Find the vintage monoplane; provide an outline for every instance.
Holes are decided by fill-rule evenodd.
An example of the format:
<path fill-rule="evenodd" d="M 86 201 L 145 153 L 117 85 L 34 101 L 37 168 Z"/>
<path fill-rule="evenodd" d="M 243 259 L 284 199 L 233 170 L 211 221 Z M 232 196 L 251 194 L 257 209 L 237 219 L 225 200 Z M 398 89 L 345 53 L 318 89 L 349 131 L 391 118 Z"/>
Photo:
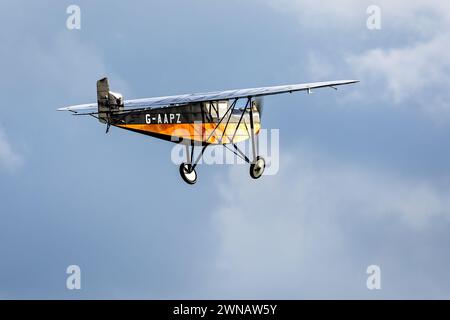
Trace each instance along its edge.
<path fill-rule="evenodd" d="M 97 103 L 86 104 L 66 107 L 57 110 L 64 111 L 69 111 L 77 115 L 85 115 L 97 118 L 101 123 L 106 124 L 106 132 L 113 126 L 169 141 L 186 145 L 186 162 L 180 165 L 180 174 L 184 181 L 190 184 L 195 184 L 197 180 L 196 167 L 208 146 L 213 145 L 232 145 L 234 149 L 228 149 L 250 164 L 250 176 L 255 179 L 261 178 L 265 168 L 265 159 L 258 154 L 258 136 L 261 126 L 262 97 L 271 95 L 301 91 L 305 91 L 309 93 L 314 89 L 329 87 L 337 90 L 337 86 L 350 84 L 358 82 L 357 80 L 345 80 L 245 89 L 149 98 L 133 100 L 124 100 L 121 94 L 110 91 L 107 77 L 97 81 Z M 236 144 L 251 138 L 252 155 L 251 160 Z M 201 150 L 194 161 L 194 146 L 200 146 Z M 245 103 L 245 107 L 238 107 L 237 102 L 242 99 Z"/>

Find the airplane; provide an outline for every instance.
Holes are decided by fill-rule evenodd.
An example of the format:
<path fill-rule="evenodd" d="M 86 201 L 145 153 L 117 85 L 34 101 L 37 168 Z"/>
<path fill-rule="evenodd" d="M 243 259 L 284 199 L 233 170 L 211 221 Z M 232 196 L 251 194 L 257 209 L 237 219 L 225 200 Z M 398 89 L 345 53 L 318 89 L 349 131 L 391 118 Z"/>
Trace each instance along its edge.
<path fill-rule="evenodd" d="M 262 98 L 266 96 L 303 91 L 310 93 L 315 89 L 331 87 L 336 90 L 338 86 L 351 84 L 359 82 L 358 80 L 344 80 L 266 87 L 169 96 L 130 100 L 124 100 L 122 94 L 110 91 L 107 77 L 97 81 L 97 102 L 60 108 L 59 111 L 68 111 L 76 115 L 91 116 L 106 124 L 106 134 L 112 126 L 164 140 L 182 144 L 186 147 L 186 162 L 181 163 L 179 170 L 182 179 L 191 186 L 197 182 L 197 173 L 195 169 L 202 157 L 206 148 L 212 145 L 232 145 L 234 149 L 228 148 L 231 152 L 245 160 L 250 166 L 250 176 L 254 179 L 259 179 L 263 174 L 266 166 L 265 159 L 259 155 L 258 135 L 261 128 Z M 236 144 L 251 138 L 251 147 L 252 153 L 251 160 Z M 194 149 L 197 145 L 202 148 L 194 161 Z M 246 102 L 244 107 L 237 107 L 238 100 Z"/>

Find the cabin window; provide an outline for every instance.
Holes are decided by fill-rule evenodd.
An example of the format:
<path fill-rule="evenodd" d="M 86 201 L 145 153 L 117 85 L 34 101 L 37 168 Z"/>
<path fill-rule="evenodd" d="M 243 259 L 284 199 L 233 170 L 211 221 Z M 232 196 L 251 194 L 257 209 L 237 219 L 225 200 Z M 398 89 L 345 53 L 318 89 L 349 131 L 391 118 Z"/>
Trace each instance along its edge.
<path fill-rule="evenodd" d="M 226 113 L 228 109 L 228 101 L 219 101 L 218 105 L 218 109 L 219 117 L 222 118 Z"/>
<path fill-rule="evenodd" d="M 226 113 L 228 109 L 229 105 L 228 106 L 228 101 L 220 101 L 218 102 L 206 102 L 205 105 L 206 112 L 214 118 L 222 118 Z"/>
<path fill-rule="evenodd" d="M 213 118 L 217 118 L 218 116 L 218 110 L 217 103 L 215 103 L 205 102 L 204 105 L 207 113 Z"/>

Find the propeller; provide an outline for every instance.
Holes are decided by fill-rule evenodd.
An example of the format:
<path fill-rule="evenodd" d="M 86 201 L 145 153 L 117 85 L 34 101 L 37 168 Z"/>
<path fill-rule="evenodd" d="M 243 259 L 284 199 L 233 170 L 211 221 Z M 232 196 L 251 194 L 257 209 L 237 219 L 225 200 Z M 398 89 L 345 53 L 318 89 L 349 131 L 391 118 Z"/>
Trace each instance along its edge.
<path fill-rule="evenodd" d="M 263 112 L 264 106 L 264 98 L 262 97 L 256 97 L 254 100 L 255 105 L 259 113 L 260 119 L 261 117 Z"/>

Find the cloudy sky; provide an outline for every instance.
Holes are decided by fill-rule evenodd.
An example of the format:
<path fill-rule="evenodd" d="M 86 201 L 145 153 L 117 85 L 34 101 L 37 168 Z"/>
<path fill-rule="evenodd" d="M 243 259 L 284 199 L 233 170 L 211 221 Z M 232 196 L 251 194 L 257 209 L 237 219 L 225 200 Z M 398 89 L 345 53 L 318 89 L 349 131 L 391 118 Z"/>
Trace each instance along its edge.
<path fill-rule="evenodd" d="M 89 298 L 189 299 L 202 298 L 280 298 L 291 299 L 332 298 L 450 298 L 450 139 L 450 4 L 444 1 L 379 1 L 342 0 L 318 4 L 313 0 L 183 1 L 4 1 L 0 2 L 0 94 L 0 298 Z M 278 174 L 253 181 L 248 177 L 248 166 L 199 166 L 199 181 L 193 188 L 183 183 L 171 158 L 172 144 L 115 129 L 105 136 L 105 128 L 93 119 L 74 117 L 54 110 L 62 106 L 95 101 L 95 80 L 108 75 L 112 89 L 132 98 L 214 90 L 351 78 L 361 79 L 361 83 L 338 90 L 318 90 L 311 95 L 297 94 L 266 98 L 263 127 L 280 130 L 280 162 Z M 66 267 L 79 264 L 82 274 L 82 290 L 66 289 Z M 67 7 L 73 3 L 81 7 L 81 30 L 66 29 Z M 372 264 L 381 267 L 381 290 L 368 290 L 366 268 Z M 381 10 L 381 30 L 367 29 L 367 7 L 377 5 Z"/>

